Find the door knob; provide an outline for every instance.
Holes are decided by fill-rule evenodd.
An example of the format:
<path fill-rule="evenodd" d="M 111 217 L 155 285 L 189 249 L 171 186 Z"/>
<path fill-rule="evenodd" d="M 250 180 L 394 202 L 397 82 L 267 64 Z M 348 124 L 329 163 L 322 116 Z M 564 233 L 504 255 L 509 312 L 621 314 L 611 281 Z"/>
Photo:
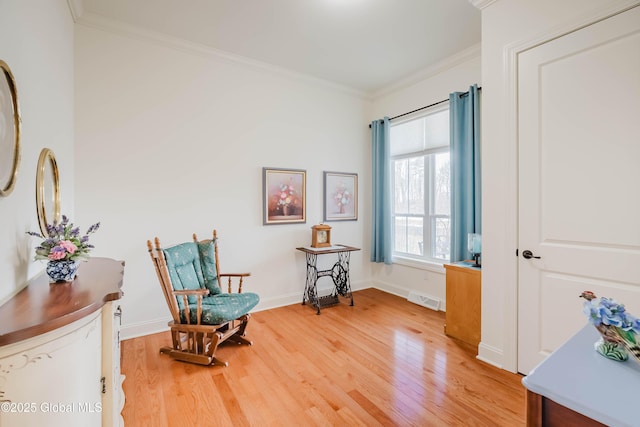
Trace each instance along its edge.
<path fill-rule="evenodd" d="M 523 257 L 526 259 L 530 259 L 532 258 L 539 259 L 542 257 L 538 256 L 534 256 L 532 252 L 533 251 L 528 250 L 524 250 L 522 253 Z"/>

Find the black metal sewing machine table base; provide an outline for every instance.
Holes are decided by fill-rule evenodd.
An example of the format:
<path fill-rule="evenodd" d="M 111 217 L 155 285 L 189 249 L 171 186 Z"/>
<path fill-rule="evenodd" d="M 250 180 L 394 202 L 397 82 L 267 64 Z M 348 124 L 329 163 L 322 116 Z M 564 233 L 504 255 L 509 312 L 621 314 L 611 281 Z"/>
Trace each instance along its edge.
<path fill-rule="evenodd" d="M 350 298 L 350 306 L 354 305 L 350 282 L 349 271 L 350 253 L 353 251 L 359 251 L 359 248 L 343 245 L 335 245 L 330 247 L 324 248 L 299 247 L 295 249 L 305 252 L 306 258 L 306 281 L 302 304 L 304 305 L 308 302 L 317 309 L 317 314 L 320 314 L 320 309 L 324 307 L 335 305 L 339 303 L 339 295 L 346 298 Z M 317 282 L 319 277 L 331 276 L 335 287 L 332 293 L 329 295 L 318 297 L 317 288 Z M 317 255 L 338 253 L 338 260 L 331 269 L 318 271 L 317 266 Z"/>

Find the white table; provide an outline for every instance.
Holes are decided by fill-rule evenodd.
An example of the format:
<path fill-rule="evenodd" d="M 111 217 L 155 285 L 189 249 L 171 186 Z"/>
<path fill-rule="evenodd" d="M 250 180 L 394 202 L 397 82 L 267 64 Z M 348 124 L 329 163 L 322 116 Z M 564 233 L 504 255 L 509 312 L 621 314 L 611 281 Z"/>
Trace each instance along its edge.
<path fill-rule="evenodd" d="M 587 325 L 540 364 L 522 381 L 527 390 L 527 425 L 567 425 L 567 417 L 572 417 L 581 425 L 599 425 L 597 422 L 610 426 L 640 426 L 639 398 L 640 386 L 640 363 L 631 357 L 623 363 L 605 358 L 594 350 L 594 343 L 600 338 L 597 331 L 591 324 Z M 565 424 L 555 424 L 552 420 L 557 420 Z M 578 414 L 570 414 L 571 410 Z"/>

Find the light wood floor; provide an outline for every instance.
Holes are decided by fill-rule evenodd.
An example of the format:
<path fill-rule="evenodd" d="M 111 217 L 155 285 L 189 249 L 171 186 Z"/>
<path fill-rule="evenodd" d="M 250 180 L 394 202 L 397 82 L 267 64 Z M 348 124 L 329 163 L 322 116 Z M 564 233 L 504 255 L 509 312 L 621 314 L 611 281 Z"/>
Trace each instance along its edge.
<path fill-rule="evenodd" d="M 375 289 L 354 292 L 355 306 L 351 307 L 343 299 L 339 305 L 323 309 L 321 315 L 316 315 L 314 309 L 300 304 L 254 313 L 247 329 L 247 337 L 255 341 L 253 346 L 222 345 L 218 351 L 220 358 L 229 362 L 229 367 L 207 367 L 179 362 L 158 353 L 159 347 L 170 344 L 169 332 L 122 341 L 122 371 L 126 378 L 123 385 L 126 398 L 123 414 L 126 426 L 443 426 L 520 426 L 525 424 L 525 390 L 521 383 L 521 376 L 498 369 L 475 359 L 474 349 L 443 334 L 444 315 Z"/>

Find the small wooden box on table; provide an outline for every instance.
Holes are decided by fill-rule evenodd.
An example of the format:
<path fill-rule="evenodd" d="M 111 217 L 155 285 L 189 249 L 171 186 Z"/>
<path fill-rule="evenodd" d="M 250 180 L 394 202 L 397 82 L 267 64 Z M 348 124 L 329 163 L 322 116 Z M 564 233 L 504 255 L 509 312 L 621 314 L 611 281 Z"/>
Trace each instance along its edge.
<path fill-rule="evenodd" d="M 473 266 L 473 262 L 464 261 L 445 265 L 446 273 L 446 297 L 445 334 L 477 347 L 481 337 L 481 268 Z"/>
<path fill-rule="evenodd" d="M 353 297 L 351 289 L 349 273 L 350 253 L 353 251 L 359 251 L 360 249 L 355 247 L 343 245 L 335 245 L 324 248 L 300 247 L 296 249 L 305 253 L 306 261 L 306 281 L 302 304 L 305 305 L 307 301 L 317 309 L 317 314 L 320 314 L 320 308 L 333 305 L 339 303 L 338 295 L 351 299 L 350 305 L 353 306 Z M 317 287 L 317 282 L 319 278 L 326 276 L 331 276 L 334 284 L 334 291 L 329 295 L 318 298 Z M 331 269 L 325 270 L 318 270 L 317 265 L 317 255 L 332 254 L 338 254 L 338 260 Z"/>

